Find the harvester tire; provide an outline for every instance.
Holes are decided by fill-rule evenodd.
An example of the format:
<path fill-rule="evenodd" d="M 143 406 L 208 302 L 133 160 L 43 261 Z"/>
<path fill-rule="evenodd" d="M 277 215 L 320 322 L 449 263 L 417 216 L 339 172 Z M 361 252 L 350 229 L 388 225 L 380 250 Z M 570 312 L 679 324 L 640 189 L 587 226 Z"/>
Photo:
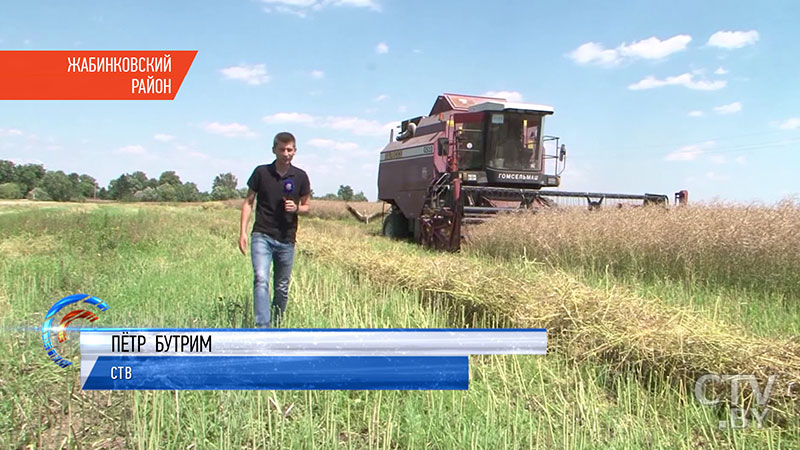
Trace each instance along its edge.
<path fill-rule="evenodd" d="M 393 208 L 390 213 L 385 217 L 383 225 L 383 235 L 393 239 L 405 239 L 409 236 L 408 224 L 408 220 L 399 209 Z"/>

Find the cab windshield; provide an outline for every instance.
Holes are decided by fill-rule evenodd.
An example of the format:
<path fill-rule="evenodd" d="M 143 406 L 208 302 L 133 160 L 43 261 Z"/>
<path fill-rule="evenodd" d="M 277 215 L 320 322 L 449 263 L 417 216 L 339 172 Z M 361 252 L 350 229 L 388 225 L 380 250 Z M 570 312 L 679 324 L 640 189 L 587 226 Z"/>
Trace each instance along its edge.
<path fill-rule="evenodd" d="M 505 113 L 490 113 L 488 132 L 487 167 L 498 169 L 526 171 L 539 171 L 541 162 L 541 137 L 542 115 L 503 112 Z"/>

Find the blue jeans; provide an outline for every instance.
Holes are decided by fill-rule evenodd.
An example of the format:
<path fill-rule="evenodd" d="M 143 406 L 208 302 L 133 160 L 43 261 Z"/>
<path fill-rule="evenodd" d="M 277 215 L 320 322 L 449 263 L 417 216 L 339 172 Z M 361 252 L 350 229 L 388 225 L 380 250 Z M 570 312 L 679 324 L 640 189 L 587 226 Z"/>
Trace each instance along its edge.
<path fill-rule="evenodd" d="M 251 255 L 254 272 L 254 313 L 256 326 L 262 328 L 270 328 L 271 311 L 276 322 L 285 311 L 288 300 L 288 292 L 294 256 L 294 244 L 280 242 L 265 234 L 254 231 L 251 235 Z M 274 295 L 272 301 L 272 307 L 270 307 L 269 282 L 270 264 L 273 264 L 273 283 Z"/>

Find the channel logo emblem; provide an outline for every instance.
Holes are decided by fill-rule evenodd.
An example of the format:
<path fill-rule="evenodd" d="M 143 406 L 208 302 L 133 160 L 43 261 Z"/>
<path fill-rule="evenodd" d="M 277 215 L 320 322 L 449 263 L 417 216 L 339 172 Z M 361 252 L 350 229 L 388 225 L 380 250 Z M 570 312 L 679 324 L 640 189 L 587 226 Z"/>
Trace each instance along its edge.
<path fill-rule="evenodd" d="M 74 321 L 80 319 L 85 319 L 91 322 L 95 321 L 99 318 L 97 314 L 88 309 L 79 309 L 73 310 L 64 315 L 58 323 L 59 326 L 53 327 L 53 323 L 58 313 L 66 307 L 77 303 L 84 304 L 97 308 L 98 312 L 102 312 L 108 310 L 109 306 L 101 299 L 85 294 L 75 294 L 63 298 L 56 302 L 49 310 L 46 315 L 42 328 L 42 339 L 45 351 L 53 362 L 63 368 L 70 366 L 73 363 L 58 353 L 54 347 L 51 340 L 51 333 L 55 331 L 59 342 L 63 342 L 67 340 L 67 327 Z"/>

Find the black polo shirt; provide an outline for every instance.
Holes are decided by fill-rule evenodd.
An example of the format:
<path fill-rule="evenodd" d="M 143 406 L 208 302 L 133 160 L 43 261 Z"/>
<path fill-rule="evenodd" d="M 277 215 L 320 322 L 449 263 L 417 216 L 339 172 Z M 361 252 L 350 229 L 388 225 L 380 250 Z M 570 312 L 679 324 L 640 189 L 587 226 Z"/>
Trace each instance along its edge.
<path fill-rule="evenodd" d="M 277 172 L 274 163 L 257 166 L 247 183 L 248 187 L 257 193 L 257 200 L 255 224 L 252 231 L 264 233 L 281 242 L 288 243 L 295 243 L 297 224 L 297 213 L 287 213 L 284 208 L 284 197 L 292 198 L 299 206 L 301 196 L 302 197 L 310 194 L 310 183 L 307 175 L 303 170 L 291 165 L 285 176 L 280 176 Z"/>

